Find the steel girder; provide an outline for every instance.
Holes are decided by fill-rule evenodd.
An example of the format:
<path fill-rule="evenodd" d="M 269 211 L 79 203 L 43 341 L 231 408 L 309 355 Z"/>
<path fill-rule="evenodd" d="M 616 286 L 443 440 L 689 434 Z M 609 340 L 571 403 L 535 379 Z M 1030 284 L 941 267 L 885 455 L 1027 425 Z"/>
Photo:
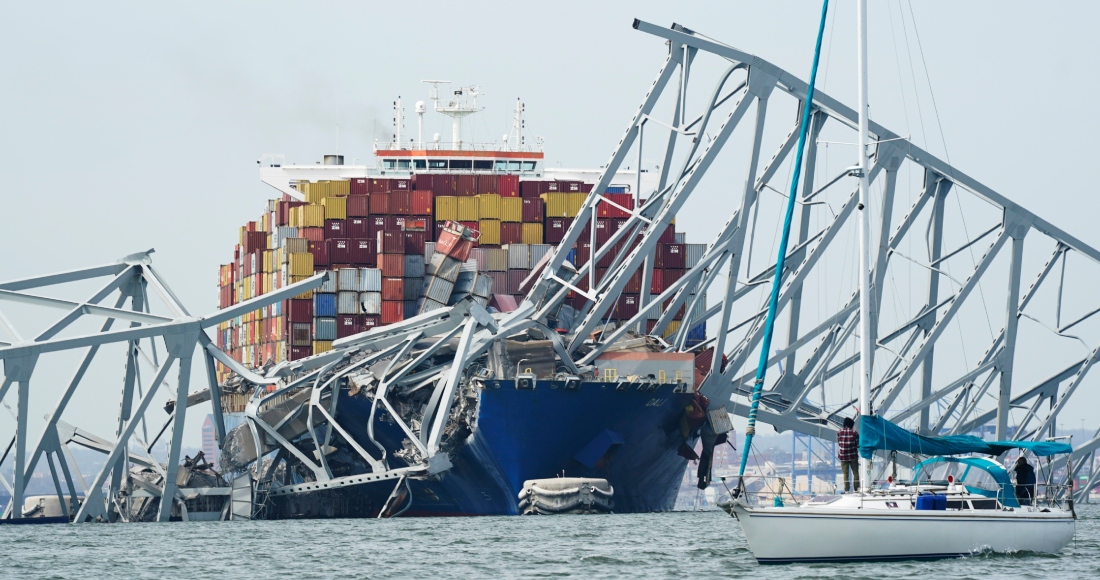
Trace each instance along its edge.
<path fill-rule="evenodd" d="M 856 112 L 819 90 L 806 104 L 806 83 L 769 62 L 678 25 L 667 28 L 636 20 L 633 27 L 668 42 L 668 57 L 570 230 L 527 298 L 541 316 L 553 315 L 568 289 L 580 290 L 580 280 L 588 278 L 587 303 L 567 347 L 572 353 L 583 344 L 595 347 L 579 360 L 589 364 L 612 343 L 647 320 L 658 319 L 652 334 L 661 335 L 681 305 L 687 305 L 682 326 L 667 339 L 669 351 L 716 350 L 701 388 L 714 401 L 726 402 L 730 412 L 747 415 L 753 356 L 762 332 L 762 295 L 769 290 L 769 272 L 748 271 L 748 264 L 774 264 L 774 256 L 752 250 L 767 243 L 753 239 L 766 190 L 782 194 L 784 187 L 771 184 L 789 164 L 794 135 L 789 110 L 812 106 L 813 120 L 796 221 L 797 246 L 789 258 L 781 290 L 779 335 L 786 338 L 768 364 L 783 365 L 763 394 L 760 418 L 776 427 L 828 438 L 857 402 L 849 369 L 860 360 L 855 347 L 858 297 L 850 265 L 841 295 L 849 297 L 809 312 L 806 297 L 831 292 L 845 264 L 847 218 L 855 207 L 853 168 L 828 163 L 819 143 L 838 135 L 854 142 Z M 873 411 L 925 433 L 970 432 L 990 423 L 999 438 L 1047 438 L 1072 396 L 1090 388 L 1088 374 L 1100 351 L 1100 329 L 1095 326 L 1100 304 L 1087 304 L 1082 316 L 1065 325 L 1061 319 L 1066 256 L 1077 256 L 1076 275 L 1091 275 L 1100 262 L 1099 251 L 895 133 L 872 121 L 870 138 L 877 143 L 870 177 L 876 189 L 877 245 L 873 249 L 871 325 L 875 344 Z M 641 270 L 643 289 L 651 286 L 652 268 L 647 261 L 664 229 L 692 195 L 709 200 L 728 199 L 732 192 L 739 199 L 731 218 L 713 236 L 698 264 L 658 296 L 645 296 L 639 314 L 593 343 L 590 333 L 601 328 L 628 280 Z M 568 280 L 558 274 L 567 252 L 604 201 L 602 194 L 621 164 L 631 158 L 662 160 L 657 190 L 634 192 L 645 200 L 608 243 L 592 246 L 591 258 Z M 1064 372 L 1065 360 L 1030 356 L 1016 347 L 1025 337 L 1028 343 L 1056 340 L 1084 355 Z M 704 178 L 715 166 L 744 168 L 744 188 L 735 193 Z M 1029 289 L 1020 285 L 1034 254 L 1054 250 Z M 734 133 L 743 134 L 745 161 L 719 157 Z M 1057 371 L 1053 378 L 1029 389 L 1018 384 L 1022 364 L 1028 376 Z M 1072 457 L 1075 474 L 1092 458 L 1095 445 L 1086 441 Z M 689 328 L 707 322 L 707 341 L 689 347 L 685 340 Z M 985 334 L 992 344 L 974 361 L 961 351 Z M 595 262 L 610 252 L 615 265 L 602 280 L 595 277 Z M 1060 260 L 1064 271 L 1056 289 L 1041 287 Z M 759 155 L 770 142 L 778 145 L 772 158 L 760 168 Z M 644 130 L 667 129 L 667 138 L 642 138 Z M 702 85 L 701 98 L 689 99 L 688 82 Z M 788 104 L 780 121 L 769 121 L 783 98 Z M 895 213 L 895 200 L 910 198 L 909 210 Z M 1052 294 L 1056 294 L 1056 321 L 1047 320 Z M 701 65 L 709 58 L 717 75 L 706 76 Z M 916 189 L 898 177 L 903 174 L 920 179 Z M 983 233 L 967 237 L 967 218 Z M 923 298 L 901 301 L 910 288 Z M 617 252 L 617 242 L 637 240 Z M 751 112 L 752 124 L 738 128 Z M 654 122 L 662 110 L 668 122 Z M 1081 347 L 1077 334 L 1090 336 Z"/>
<path fill-rule="evenodd" d="M 323 274 L 203 317 L 192 317 L 151 263 L 152 250 L 129 255 L 113 264 L 0 283 L 0 323 L 6 340 L 0 344 L 0 359 L 4 365 L 4 378 L 0 388 L 1 402 L 12 385 L 17 385 L 14 437 L 0 458 L 1 466 L 11 454 L 11 483 L 0 473 L 0 482 L 11 491 L 12 499 L 2 517 L 20 518 L 27 482 L 44 457 L 62 508 L 77 522 L 116 519 L 120 491 L 126 486 L 131 463 L 154 469 L 163 476 L 164 485 L 153 494 L 170 500 L 160 502 L 157 520 L 168 520 L 175 499 L 181 499 L 176 484 L 190 384 L 191 363 L 198 345 L 205 364 L 219 444 L 225 435 L 219 388 L 214 373 L 216 359 L 243 376 L 265 381 L 215 348 L 205 330 L 230 319 L 322 285 Z M 85 383 L 84 377 L 102 345 L 126 344 L 122 390 L 114 437 L 105 440 L 70 425 L 63 418 L 77 390 L 94 391 L 98 385 Z M 53 353 L 81 350 L 84 354 L 32 446 L 28 447 L 30 399 L 41 387 L 31 389 L 36 365 Z M 161 387 L 171 389 L 166 378 L 174 366 L 178 372 L 168 419 L 157 438 L 171 426 L 168 442 L 168 462 L 162 466 L 148 454 L 157 439 L 149 441 L 146 424 L 150 418 L 147 413 Z M 2 313 L 2 307 L 12 303 L 65 310 L 65 315 L 29 340 Z M 89 487 L 85 483 L 69 450 L 72 443 L 104 453 L 107 459 Z M 67 283 L 104 278 L 108 281 L 85 301 L 75 302 L 38 294 Z M 79 335 L 71 327 L 78 319 L 91 316 L 104 320 L 96 333 Z M 150 384 L 142 385 L 140 370 L 143 359 L 151 366 L 155 376 Z M 169 312 L 168 316 L 150 312 L 149 288 L 160 298 L 159 307 Z M 146 453 L 135 456 L 131 442 L 137 439 Z M 112 329 L 116 321 L 131 322 L 125 329 Z M 117 294 L 112 307 L 99 304 Z M 139 426 L 144 430 L 144 438 L 135 435 Z M 158 363 L 160 349 L 168 358 Z M 95 396 L 106 397 L 109 393 L 96 392 Z M 79 500 L 78 487 L 86 498 Z"/>

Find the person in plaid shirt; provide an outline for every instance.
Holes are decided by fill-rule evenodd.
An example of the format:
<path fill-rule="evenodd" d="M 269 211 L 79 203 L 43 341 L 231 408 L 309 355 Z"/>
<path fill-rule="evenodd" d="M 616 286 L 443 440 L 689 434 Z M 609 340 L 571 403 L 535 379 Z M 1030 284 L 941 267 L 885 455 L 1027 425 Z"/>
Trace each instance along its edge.
<path fill-rule="evenodd" d="M 840 461 L 844 484 L 844 491 L 858 490 L 860 486 L 858 456 L 859 435 L 854 429 L 854 420 L 846 417 L 843 422 L 843 428 L 838 431 L 836 437 L 837 441 L 838 459 Z M 850 472 L 854 480 L 854 488 L 850 488 Z"/>

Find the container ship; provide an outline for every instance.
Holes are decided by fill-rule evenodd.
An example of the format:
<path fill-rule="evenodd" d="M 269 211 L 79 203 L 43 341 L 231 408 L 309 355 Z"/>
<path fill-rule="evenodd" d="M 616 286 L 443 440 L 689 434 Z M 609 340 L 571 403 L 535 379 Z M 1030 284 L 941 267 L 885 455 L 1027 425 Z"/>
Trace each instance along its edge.
<path fill-rule="evenodd" d="M 462 142 L 462 120 L 478 110 L 476 86 L 463 88 L 441 100 L 436 82 L 432 91 L 433 111 L 452 117 L 452 142 L 403 136 L 404 110 L 397 101 L 392 142 L 375 144 L 376 166 L 347 165 L 341 155 L 327 155 L 316 164 L 288 165 L 279 156 L 264 156 L 260 180 L 279 191 L 255 220 L 243 224 L 231 261 L 219 268 L 219 306 L 223 308 L 328 271 L 322 286 L 220 325 L 216 345 L 244 367 L 255 369 L 302 366 L 361 336 L 371 336 L 436 309 L 468 302 L 497 315 L 514 311 L 524 300 L 530 280 L 551 252 L 567 251 L 570 264 L 583 265 L 592 258 L 591 239 L 600 247 L 609 240 L 655 182 L 640 168 L 615 174 L 594 225 L 573 248 L 557 248 L 602 171 L 546 168 L 542 147 L 525 144 L 523 104 L 516 102 L 512 133 L 496 146 Z M 290 390 L 257 408 L 266 388 L 249 384 L 223 365 L 217 369 L 224 409 L 240 425 L 226 436 L 219 464 L 226 473 L 250 473 L 255 489 L 255 518 L 372 517 L 383 515 L 497 515 L 517 513 L 517 495 L 526 480 L 565 476 L 605 478 L 613 487 L 617 513 L 672 510 L 698 432 L 691 418 L 696 385 L 695 355 L 663 352 L 638 332 L 619 349 L 603 354 L 586 374 L 577 375 L 554 354 L 552 335 L 570 332 L 572 313 L 585 305 L 583 292 L 569 292 L 562 307 L 540 335 L 537 329 L 499 341 L 468 374 L 445 437 L 449 465 L 439 473 L 402 479 L 397 487 L 376 482 L 324 490 L 306 465 L 318 459 L 334 477 L 371 472 L 361 448 L 373 449 L 390 470 L 416 464 L 414 440 L 427 431 L 428 416 L 418 415 L 416 388 L 389 394 L 381 413 L 363 375 L 336 369 L 337 387 L 329 395 L 341 430 L 328 447 L 316 446 L 317 433 L 299 411 L 307 392 Z M 679 279 L 703 254 L 706 245 L 691 243 L 669 226 L 653 255 L 653 295 Z M 641 270 L 620 294 L 605 329 L 638 313 Z M 270 417 L 268 433 L 242 418 L 251 403 L 254 417 Z M 707 331 L 702 324 L 688 333 L 689 344 L 703 340 Z M 611 252 L 597 264 L 597 277 L 614 265 Z M 417 102 L 418 127 L 422 127 L 426 104 Z M 680 313 L 664 335 L 680 328 Z M 341 364 L 351 368 L 358 364 L 354 355 Z"/>

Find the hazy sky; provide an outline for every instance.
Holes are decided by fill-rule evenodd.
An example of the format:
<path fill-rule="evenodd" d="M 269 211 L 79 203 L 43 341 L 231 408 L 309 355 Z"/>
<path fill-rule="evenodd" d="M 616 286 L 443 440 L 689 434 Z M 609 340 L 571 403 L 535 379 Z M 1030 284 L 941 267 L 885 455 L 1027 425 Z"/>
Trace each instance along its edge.
<path fill-rule="evenodd" d="M 288 162 L 313 162 L 337 149 L 349 159 L 370 159 L 373 138 L 390 134 L 391 102 L 400 94 L 408 105 L 428 95 L 422 78 L 481 85 L 485 109 L 467 135 L 477 140 L 497 139 L 509 129 L 512 102 L 519 96 L 526 102 L 528 136 L 543 136 L 549 165 L 593 167 L 604 164 L 657 71 L 666 51 L 664 43 L 630 28 L 635 17 L 666 25 L 676 21 L 807 77 L 820 7 L 819 2 L 666 2 L 260 3 L 9 3 L 4 9 L 5 32 L 0 37 L 0 174 L 2 180 L 0 280 L 106 262 L 135 251 L 156 247 L 155 261 L 193 314 L 216 308 L 216 265 L 229 261 L 239 225 L 257 216 L 274 191 L 259 182 L 256 161 L 264 153 L 285 153 Z M 871 100 L 876 119 L 941 156 L 946 149 L 954 165 L 1091 244 L 1100 247 L 1100 200 L 1092 191 L 1095 73 L 1100 39 L 1093 28 L 1100 10 L 1095 3 L 969 2 L 872 2 L 871 19 Z M 823 65 L 822 89 L 849 103 L 854 102 L 854 1 L 835 1 Z M 110 435 L 119 386 L 119 359 L 107 366 L 102 397 L 92 397 L 70 414 L 74 422 L 103 427 L 100 435 Z M 914 15 L 935 98 L 934 108 L 923 75 L 912 80 L 898 73 L 898 61 L 918 54 L 916 39 L 893 36 L 902 15 Z M 35 385 L 39 415 L 52 407 L 56 384 Z M 440 119 L 430 118 L 424 133 L 448 131 Z M 190 420 L 190 444 L 198 442 L 196 413 Z M 405 130 L 416 130 L 412 115 Z"/>

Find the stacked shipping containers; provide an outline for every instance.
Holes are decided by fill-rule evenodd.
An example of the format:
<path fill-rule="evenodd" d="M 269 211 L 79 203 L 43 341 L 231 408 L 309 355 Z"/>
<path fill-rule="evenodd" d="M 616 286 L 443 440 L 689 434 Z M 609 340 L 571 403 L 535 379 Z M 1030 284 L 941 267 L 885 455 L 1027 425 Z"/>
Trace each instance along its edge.
<path fill-rule="evenodd" d="M 592 187 L 578 181 L 520 181 L 517 175 L 483 174 L 419 174 L 410 179 L 357 178 L 345 181 L 300 182 L 297 186 L 306 201 L 270 200 L 261 218 L 242 227 L 232 262 L 219 268 L 219 306 L 223 308 L 323 272 L 331 272 L 323 287 L 219 325 L 218 346 L 251 368 L 328 351 L 333 340 L 396 322 L 469 296 L 485 306 L 493 295 L 522 298 L 521 285 L 541 259 L 561 242 Z M 653 294 L 660 293 L 697 262 L 706 246 L 687 244 L 671 225 L 663 234 L 654 255 Z M 604 243 L 623 225 L 633 207 L 632 195 L 609 188 L 596 220 L 596 243 Z M 637 313 L 641 277 L 639 272 L 627 286 L 609 317 L 623 321 Z M 569 256 L 575 265 L 584 265 L 591 257 L 588 228 Z M 597 264 L 597 276 L 605 276 L 611 260 L 606 257 Z M 567 301 L 578 308 L 585 304 L 584 297 L 571 292 Z M 692 343 L 706 337 L 702 325 L 690 333 Z M 678 329 L 682 308 L 666 335 Z"/>

